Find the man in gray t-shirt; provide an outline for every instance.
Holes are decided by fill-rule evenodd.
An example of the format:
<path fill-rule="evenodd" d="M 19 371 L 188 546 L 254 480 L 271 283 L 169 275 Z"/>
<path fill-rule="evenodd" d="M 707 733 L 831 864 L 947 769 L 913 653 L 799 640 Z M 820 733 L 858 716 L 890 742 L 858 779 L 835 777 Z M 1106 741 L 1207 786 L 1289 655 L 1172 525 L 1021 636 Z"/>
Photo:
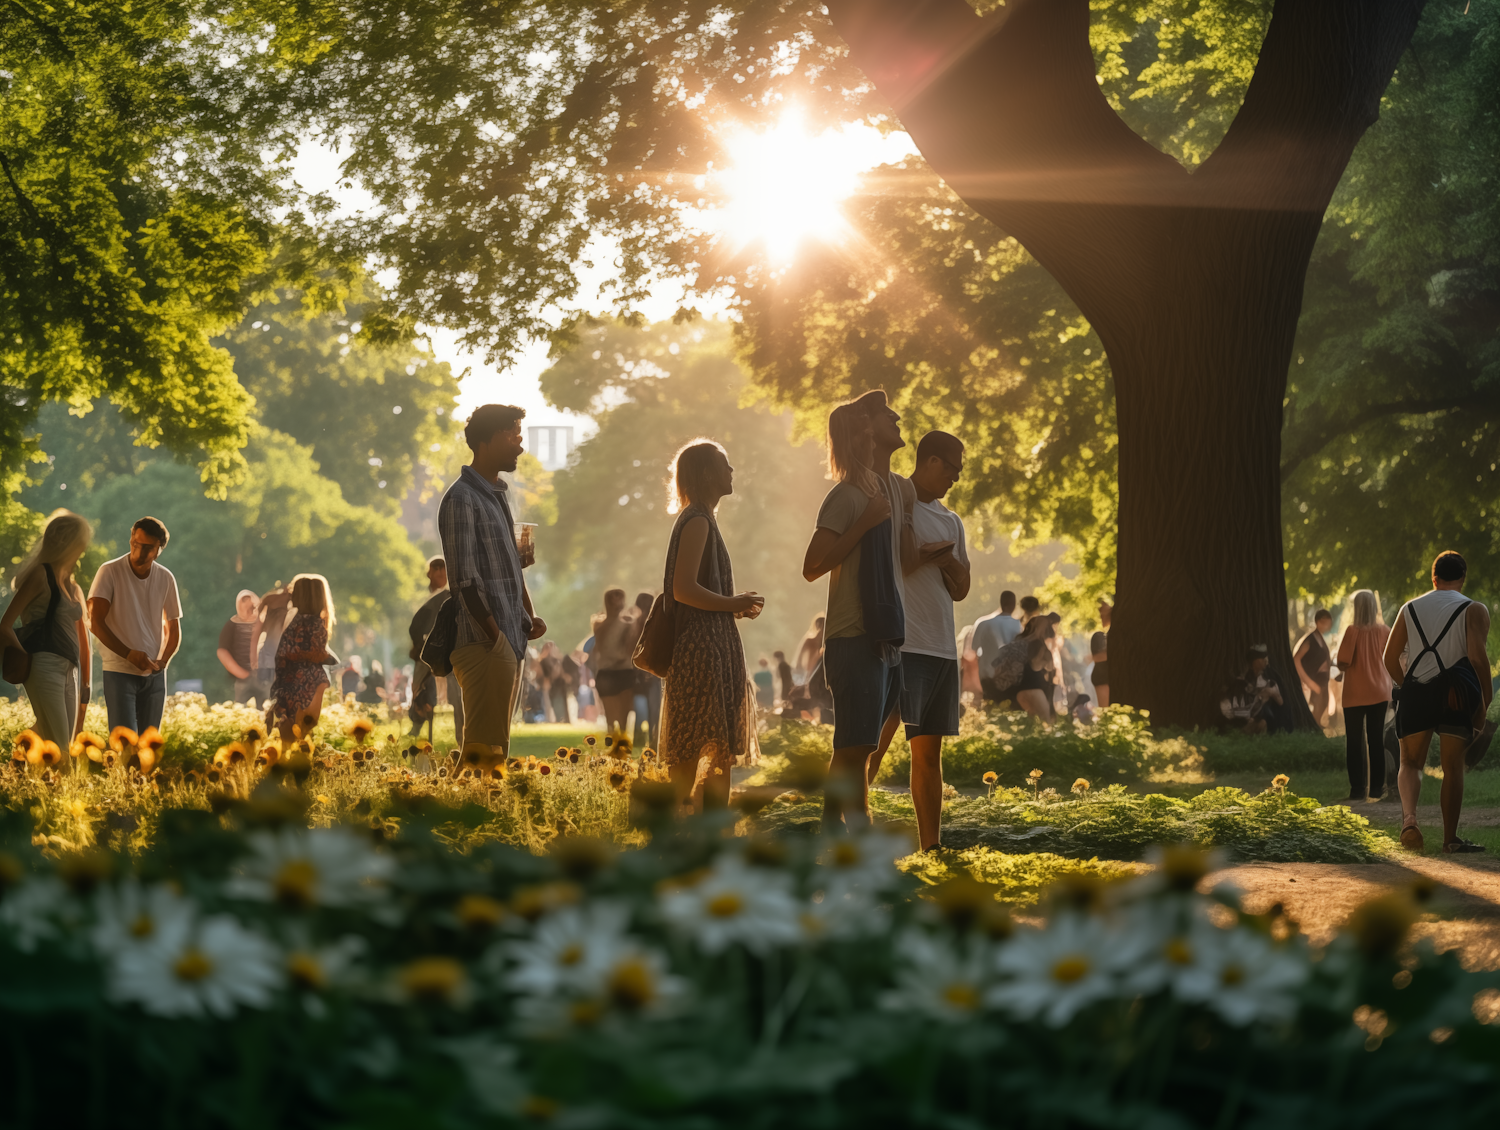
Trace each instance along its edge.
<path fill-rule="evenodd" d="M 1022 625 L 1014 615 L 1016 604 L 1016 595 L 1008 590 L 1001 593 L 998 611 L 976 621 L 971 644 L 978 657 L 978 671 L 985 697 L 988 701 L 994 699 L 993 672 L 1001 648 L 1012 641 L 1019 635 Z"/>

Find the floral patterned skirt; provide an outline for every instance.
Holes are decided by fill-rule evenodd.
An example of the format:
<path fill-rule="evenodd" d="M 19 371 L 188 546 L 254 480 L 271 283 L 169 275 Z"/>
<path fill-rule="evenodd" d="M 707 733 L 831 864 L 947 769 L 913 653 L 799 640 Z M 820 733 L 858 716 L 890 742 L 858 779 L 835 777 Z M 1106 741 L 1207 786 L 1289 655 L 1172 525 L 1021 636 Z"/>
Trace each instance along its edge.
<path fill-rule="evenodd" d="M 743 647 L 733 613 L 704 611 L 677 602 L 675 612 L 677 634 L 671 667 L 663 683 L 660 754 L 669 765 L 695 764 L 706 756 L 714 767 L 726 770 L 735 763 L 746 764 L 759 760 L 753 691 L 747 678 Z"/>

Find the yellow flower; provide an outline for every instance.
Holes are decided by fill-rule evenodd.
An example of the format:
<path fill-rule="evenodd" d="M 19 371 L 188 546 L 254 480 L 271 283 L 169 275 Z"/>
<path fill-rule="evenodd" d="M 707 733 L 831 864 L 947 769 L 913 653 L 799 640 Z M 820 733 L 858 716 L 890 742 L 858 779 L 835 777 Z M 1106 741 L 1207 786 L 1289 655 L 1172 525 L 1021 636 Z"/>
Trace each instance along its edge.
<path fill-rule="evenodd" d="M 992 771 L 987 771 L 982 778 L 984 784 L 991 786 L 996 784 L 998 780 L 998 776 L 996 772 Z"/>
<path fill-rule="evenodd" d="M 357 743 L 361 743 L 373 730 L 373 725 L 366 719 L 357 719 L 347 728 L 346 733 Z"/>
<path fill-rule="evenodd" d="M 407 995 L 417 1000 L 438 1001 L 451 1003 L 460 998 L 466 985 L 466 976 L 463 966 L 456 960 L 445 957 L 428 957 L 415 960 L 402 969 L 399 976 L 400 985 Z"/>
<path fill-rule="evenodd" d="M 1282 789 L 1286 787 L 1289 783 L 1289 777 L 1284 774 L 1278 774 L 1273 779 L 1271 783 L 1273 788 Z"/>
<path fill-rule="evenodd" d="M 1072 786 L 1072 791 L 1074 794 L 1088 792 L 1091 788 L 1091 783 L 1086 779 L 1081 777 L 1076 779 Z"/>
<path fill-rule="evenodd" d="M 456 909 L 456 916 L 466 928 L 478 930 L 492 928 L 502 921 L 507 912 L 503 904 L 496 900 L 487 896 L 478 894 L 468 894 L 461 899 Z"/>
<path fill-rule="evenodd" d="M 134 747 L 139 740 L 136 732 L 122 725 L 116 727 L 112 730 L 108 740 L 109 747 L 116 753 L 122 753 L 126 746 Z"/>
<path fill-rule="evenodd" d="M 1029 779 L 1033 781 L 1039 780 L 1043 776 L 1043 772 L 1039 769 L 1032 769 L 1028 775 Z"/>

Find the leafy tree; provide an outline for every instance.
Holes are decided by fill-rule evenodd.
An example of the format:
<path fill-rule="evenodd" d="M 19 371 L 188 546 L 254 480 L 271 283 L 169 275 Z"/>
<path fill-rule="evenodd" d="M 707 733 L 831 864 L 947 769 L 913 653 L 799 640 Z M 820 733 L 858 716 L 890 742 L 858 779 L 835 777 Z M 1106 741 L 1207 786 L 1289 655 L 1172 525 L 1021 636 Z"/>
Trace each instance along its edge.
<path fill-rule="evenodd" d="M 394 515 L 425 464 L 439 464 L 454 441 L 457 385 L 447 364 L 434 361 L 427 350 L 411 346 L 368 346 L 358 340 L 364 304 L 349 304 L 344 312 L 310 316 L 294 295 L 255 305 L 225 340 L 240 382 L 254 398 L 258 420 L 309 448 L 323 475 L 338 484 L 346 501 Z"/>
<path fill-rule="evenodd" d="M 557 407 L 592 416 L 599 430 L 579 446 L 568 467 L 552 474 L 557 521 L 539 532 L 537 605 L 557 642 L 569 648 L 589 632 L 589 616 L 601 608 L 602 591 L 613 584 L 625 588 L 631 601 L 639 591 L 661 591 L 666 548 L 675 517 L 669 506 L 667 475 L 672 457 L 685 442 L 704 435 L 723 443 L 735 470 L 734 493 L 720 505 L 720 524 L 733 560 L 736 588 L 757 590 L 768 597 L 762 616 L 740 624 L 750 660 L 779 648 L 790 652 L 824 604 L 825 584 L 808 585 L 800 575 L 803 554 L 826 486 L 822 451 L 814 444 L 791 445 L 789 418 L 743 402 L 746 381 L 734 357 L 730 328 L 717 320 L 639 327 L 587 318 L 573 324 L 542 381 L 543 394 Z"/>
<path fill-rule="evenodd" d="M 316 221 L 281 166 L 261 154 L 288 155 L 297 133 L 263 68 L 243 65 L 256 55 L 252 35 L 233 31 L 234 6 L 190 0 L 11 0 L 0 15 L 0 310 L 0 489 L 11 496 L 41 452 L 30 425 L 46 402 L 80 406 L 105 397 L 120 407 L 146 446 L 164 444 L 196 461 L 208 490 L 220 497 L 245 469 L 239 452 L 248 437 L 250 399 L 234 378 L 230 357 L 210 339 L 238 321 L 251 296 L 282 282 L 296 285 L 312 309 L 337 309 L 352 277 L 351 262 L 317 238 Z M 9 503 L 1 518 L 12 543 L 31 532 L 37 520 Z"/>
<path fill-rule="evenodd" d="M 43 411 L 42 423 L 57 454 L 49 480 L 25 491 L 23 502 L 41 512 L 64 504 L 95 524 L 97 560 L 125 552 L 131 523 L 142 514 L 155 514 L 168 524 L 172 537 L 161 562 L 177 576 L 184 612 L 182 648 L 172 667 L 172 678 L 204 678 L 209 691 L 226 696 L 230 684 L 215 656 L 219 628 L 233 614 L 235 593 L 246 587 L 261 592 L 301 571 L 322 572 L 329 578 L 341 624 L 383 624 L 387 613 L 404 614 L 416 598 L 423 560 L 399 524 L 382 510 L 353 505 L 343 498 L 338 485 L 322 475 L 310 451 L 282 433 L 257 427 L 245 452 L 248 472 L 223 501 L 207 497 L 194 468 L 130 446 L 125 419 L 108 408 L 78 422 L 54 406 Z M 138 454 L 131 473 L 102 474 L 89 465 L 92 446 L 110 415 L 115 416 L 113 445 Z"/>

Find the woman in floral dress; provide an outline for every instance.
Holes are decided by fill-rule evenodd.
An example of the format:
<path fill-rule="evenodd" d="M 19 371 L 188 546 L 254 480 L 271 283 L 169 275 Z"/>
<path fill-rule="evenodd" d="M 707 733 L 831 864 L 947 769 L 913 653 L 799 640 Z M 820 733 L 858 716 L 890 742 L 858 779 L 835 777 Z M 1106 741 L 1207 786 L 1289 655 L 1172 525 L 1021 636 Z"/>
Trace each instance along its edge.
<path fill-rule="evenodd" d="M 707 761 L 699 809 L 728 807 L 731 765 L 753 759 L 757 753 L 755 705 L 745 666 L 743 646 L 734 620 L 742 617 L 755 618 L 763 608 L 764 599 L 753 592 L 734 593 L 731 562 L 714 515 L 720 499 L 732 492 L 732 469 L 722 447 L 711 441 L 696 441 L 683 448 L 674 459 L 673 479 L 680 513 L 670 538 L 665 567 L 664 589 L 674 604 L 675 641 L 671 665 L 664 681 L 659 752 L 666 761 L 681 805 L 696 792 L 700 761 Z"/>
<path fill-rule="evenodd" d="M 270 692 L 272 711 L 283 742 L 290 743 L 300 734 L 306 734 L 317 724 L 328 682 L 325 664 L 337 662 L 327 649 L 329 632 L 336 622 L 334 606 L 326 577 L 316 574 L 301 574 L 293 579 L 291 599 L 292 616 L 282 634 L 276 653 L 276 675 Z"/>

